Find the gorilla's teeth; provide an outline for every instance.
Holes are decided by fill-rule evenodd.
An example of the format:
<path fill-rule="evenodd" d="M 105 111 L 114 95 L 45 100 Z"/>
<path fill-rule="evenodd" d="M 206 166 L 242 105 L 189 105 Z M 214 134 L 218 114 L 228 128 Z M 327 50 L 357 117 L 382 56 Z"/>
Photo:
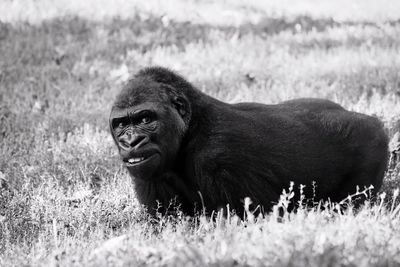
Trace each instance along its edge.
<path fill-rule="evenodd" d="M 142 158 L 132 158 L 127 161 L 130 163 L 136 163 L 144 160 L 144 157 L 140 157 Z"/>

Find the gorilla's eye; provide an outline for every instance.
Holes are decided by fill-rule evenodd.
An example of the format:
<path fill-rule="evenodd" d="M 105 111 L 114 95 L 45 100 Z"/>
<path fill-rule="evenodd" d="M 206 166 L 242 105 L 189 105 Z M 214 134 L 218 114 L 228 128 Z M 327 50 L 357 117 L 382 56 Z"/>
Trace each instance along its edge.
<path fill-rule="evenodd" d="M 113 130 L 114 129 L 120 129 L 120 130 L 126 127 L 127 125 L 127 121 L 124 119 L 115 119 L 112 123 Z"/>
<path fill-rule="evenodd" d="M 143 118 L 142 116 L 141 122 L 142 124 L 146 124 L 151 122 L 151 118 L 148 116 L 144 116 Z"/>
<path fill-rule="evenodd" d="M 146 124 L 150 123 L 156 119 L 156 114 L 153 112 L 149 110 L 145 110 L 139 113 L 136 121 L 141 124 Z"/>

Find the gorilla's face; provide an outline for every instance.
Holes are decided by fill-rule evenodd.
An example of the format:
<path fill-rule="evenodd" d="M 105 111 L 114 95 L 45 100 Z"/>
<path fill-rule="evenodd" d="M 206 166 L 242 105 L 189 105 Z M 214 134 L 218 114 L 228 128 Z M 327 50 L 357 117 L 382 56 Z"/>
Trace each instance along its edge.
<path fill-rule="evenodd" d="M 185 129 L 184 112 L 182 111 L 183 103 L 177 96 L 172 98 L 168 88 L 156 83 L 145 84 L 141 83 L 131 83 L 124 89 L 118 97 L 112 109 L 110 117 L 110 128 L 121 157 L 131 175 L 136 178 L 146 180 L 155 179 L 161 174 L 172 168 L 180 146 Z"/>

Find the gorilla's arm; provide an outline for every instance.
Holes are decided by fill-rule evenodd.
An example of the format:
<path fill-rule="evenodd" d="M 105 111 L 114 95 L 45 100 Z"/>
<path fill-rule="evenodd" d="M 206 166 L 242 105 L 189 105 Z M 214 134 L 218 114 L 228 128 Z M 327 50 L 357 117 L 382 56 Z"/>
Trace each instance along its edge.
<path fill-rule="evenodd" d="M 178 176 L 177 174 L 171 172 L 166 174 L 157 181 L 146 181 L 138 179 L 135 179 L 135 190 L 141 204 L 144 204 L 150 214 L 154 214 L 158 212 L 164 213 L 171 212 L 178 202 L 181 209 L 186 211 L 190 214 L 194 214 L 196 211 L 193 207 L 193 203 L 198 203 L 199 207 L 201 203 L 198 192 L 195 187 Z"/>

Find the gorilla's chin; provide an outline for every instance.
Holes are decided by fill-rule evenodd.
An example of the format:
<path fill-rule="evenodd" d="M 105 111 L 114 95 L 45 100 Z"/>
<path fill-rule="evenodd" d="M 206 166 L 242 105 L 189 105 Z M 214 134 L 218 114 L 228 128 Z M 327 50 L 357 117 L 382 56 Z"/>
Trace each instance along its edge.
<path fill-rule="evenodd" d="M 158 152 L 147 157 L 137 162 L 131 162 L 133 163 L 127 162 L 126 165 L 127 169 L 131 176 L 141 180 L 151 180 L 156 179 L 158 171 L 161 165 L 161 156 Z"/>

